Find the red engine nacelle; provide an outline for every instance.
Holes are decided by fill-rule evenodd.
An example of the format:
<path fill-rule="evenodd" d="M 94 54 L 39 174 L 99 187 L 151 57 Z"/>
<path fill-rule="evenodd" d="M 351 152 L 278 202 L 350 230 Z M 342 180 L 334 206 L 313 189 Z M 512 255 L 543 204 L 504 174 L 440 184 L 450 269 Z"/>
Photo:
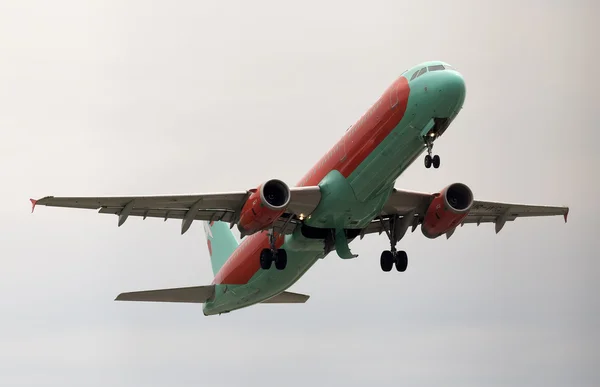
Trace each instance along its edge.
<path fill-rule="evenodd" d="M 291 195 L 289 187 L 283 182 L 279 180 L 273 179 L 262 184 L 251 194 L 241 210 L 240 218 L 237 225 L 242 236 L 249 235 L 268 228 L 284 213 L 291 199 Z"/>
<path fill-rule="evenodd" d="M 454 183 L 445 188 L 433 198 L 425 214 L 421 229 L 425 236 L 432 239 L 437 237 L 457 227 L 469 213 L 474 200 L 472 192 L 466 185 L 459 183 Z"/>

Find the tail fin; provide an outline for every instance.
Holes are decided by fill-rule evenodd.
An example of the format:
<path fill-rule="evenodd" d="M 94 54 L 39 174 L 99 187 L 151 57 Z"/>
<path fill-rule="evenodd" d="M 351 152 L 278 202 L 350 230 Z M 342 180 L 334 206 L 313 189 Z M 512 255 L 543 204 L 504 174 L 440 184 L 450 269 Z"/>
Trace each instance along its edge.
<path fill-rule="evenodd" d="M 204 230 L 206 235 L 209 254 L 210 255 L 213 272 L 216 276 L 217 273 L 238 246 L 238 243 L 231 230 L 228 223 L 217 221 L 215 222 L 204 222 Z"/>

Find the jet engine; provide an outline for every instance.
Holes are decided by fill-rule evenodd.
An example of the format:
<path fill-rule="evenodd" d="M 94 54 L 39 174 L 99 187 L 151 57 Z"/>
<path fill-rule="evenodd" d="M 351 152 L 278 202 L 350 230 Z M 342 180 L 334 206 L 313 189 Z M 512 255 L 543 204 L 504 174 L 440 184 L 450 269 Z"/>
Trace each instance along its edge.
<path fill-rule="evenodd" d="M 464 184 L 460 183 L 455 183 L 446 187 L 439 193 L 435 195 L 426 212 L 421 228 L 424 235 L 429 238 L 433 239 L 457 227 L 464 219 L 468 214 L 474 201 L 474 197 L 470 188 Z"/>
<path fill-rule="evenodd" d="M 271 179 L 257 187 L 248 198 L 241 211 L 239 220 L 237 226 L 242 236 L 249 235 L 268 228 L 284 213 L 288 206 L 291 198 L 290 188 L 282 181 L 275 179 Z"/>

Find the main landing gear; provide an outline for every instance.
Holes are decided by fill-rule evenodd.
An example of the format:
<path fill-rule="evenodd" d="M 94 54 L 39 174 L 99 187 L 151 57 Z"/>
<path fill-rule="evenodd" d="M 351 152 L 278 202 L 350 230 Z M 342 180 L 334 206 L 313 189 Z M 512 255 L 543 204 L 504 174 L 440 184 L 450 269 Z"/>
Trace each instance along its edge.
<path fill-rule="evenodd" d="M 406 251 L 397 251 L 394 249 L 390 251 L 387 250 L 382 252 L 380 262 L 382 271 L 390 272 L 395 264 L 397 271 L 402 272 L 406 271 L 408 264 L 408 257 Z"/>
<path fill-rule="evenodd" d="M 287 265 L 287 252 L 283 249 L 277 249 L 275 245 L 276 238 L 273 230 L 270 230 L 269 236 L 270 248 L 266 248 L 261 251 L 260 256 L 260 265 L 263 270 L 267 270 L 271 268 L 273 261 L 277 270 L 284 270 Z"/>
<path fill-rule="evenodd" d="M 424 159 L 424 163 L 425 167 L 429 169 L 432 166 L 437 169 L 440 165 L 440 157 L 437 155 L 432 156 L 433 140 L 434 139 L 427 139 L 425 144 L 427 148 L 427 154 Z"/>
<path fill-rule="evenodd" d="M 384 228 L 390 240 L 391 250 L 386 250 L 382 252 L 380 260 L 381 268 L 384 272 L 388 272 L 392 270 L 393 266 L 395 265 L 397 271 L 402 272 L 406 271 L 408 264 L 408 257 L 405 251 L 396 251 L 397 237 L 397 231 L 402 227 L 398 227 L 398 219 L 396 218 L 390 221 L 390 230 Z"/>

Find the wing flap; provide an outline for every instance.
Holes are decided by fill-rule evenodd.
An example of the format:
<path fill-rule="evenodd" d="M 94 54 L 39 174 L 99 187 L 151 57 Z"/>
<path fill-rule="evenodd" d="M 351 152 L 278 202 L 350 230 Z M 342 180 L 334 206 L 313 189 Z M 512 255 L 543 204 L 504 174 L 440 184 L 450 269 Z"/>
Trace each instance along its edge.
<path fill-rule="evenodd" d="M 286 303 L 284 304 L 291 303 L 304 303 L 308 300 L 310 296 L 302 294 L 284 291 L 273 297 L 262 302 L 263 303 L 276 303 L 281 304 Z"/>
<path fill-rule="evenodd" d="M 184 303 L 204 303 L 212 298 L 215 292 L 215 285 L 210 285 L 206 286 L 200 286 L 177 288 L 152 290 L 121 293 L 116 297 L 115 301 L 127 301 L 150 302 Z"/>
<path fill-rule="evenodd" d="M 148 209 L 138 208 L 131 209 L 130 216 L 148 218 L 161 218 L 165 220 L 170 219 L 183 219 L 189 210 L 181 209 L 155 208 Z M 227 209 L 205 209 L 197 211 L 193 218 L 194 220 L 217 221 L 229 222 L 233 220 L 235 212 Z M 105 214 L 110 214 L 119 215 L 123 208 L 111 207 L 103 207 L 97 212 Z"/>

